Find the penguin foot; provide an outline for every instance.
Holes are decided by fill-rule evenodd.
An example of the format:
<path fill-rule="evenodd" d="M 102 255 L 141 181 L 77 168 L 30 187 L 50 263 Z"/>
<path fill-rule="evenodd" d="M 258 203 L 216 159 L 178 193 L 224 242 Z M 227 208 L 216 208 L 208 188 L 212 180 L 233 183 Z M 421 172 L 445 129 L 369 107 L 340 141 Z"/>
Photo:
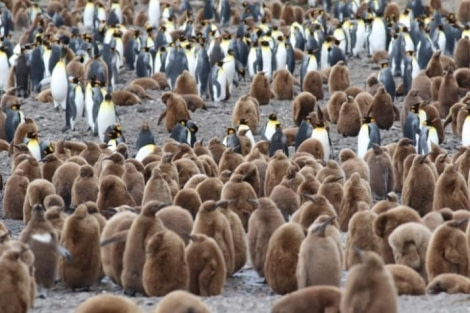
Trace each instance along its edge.
<path fill-rule="evenodd" d="M 136 293 L 136 291 L 132 289 L 125 289 L 124 292 L 124 294 L 130 297 L 135 297 Z"/>
<path fill-rule="evenodd" d="M 36 298 L 42 299 L 46 299 L 47 297 L 47 290 L 45 288 L 41 287 L 42 288 L 38 288 Z"/>
<path fill-rule="evenodd" d="M 70 129 L 70 127 L 66 125 L 67 126 L 62 127 L 61 131 L 64 132 L 65 132 Z"/>

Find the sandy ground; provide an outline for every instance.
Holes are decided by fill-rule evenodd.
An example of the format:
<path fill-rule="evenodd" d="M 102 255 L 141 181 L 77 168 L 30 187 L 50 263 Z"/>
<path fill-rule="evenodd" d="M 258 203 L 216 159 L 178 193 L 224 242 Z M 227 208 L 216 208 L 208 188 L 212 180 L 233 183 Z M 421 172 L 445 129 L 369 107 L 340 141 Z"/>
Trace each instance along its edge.
<path fill-rule="evenodd" d="M 279 298 L 264 284 L 253 270 L 249 266 L 229 279 L 225 286 L 224 293 L 220 296 L 203 299 L 211 308 L 213 312 L 269 312 L 273 302 Z M 145 101 L 141 104 L 131 107 L 118 107 L 118 112 L 131 155 L 135 154 L 134 147 L 137 132 L 142 122 L 148 122 L 155 135 L 158 144 L 163 144 L 168 135 L 163 126 L 157 126 L 157 119 L 165 107 L 160 100 L 161 91 L 150 92 L 157 99 L 153 101 Z M 32 117 L 39 126 L 41 139 L 50 140 L 98 140 L 87 133 L 85 120 L 79 120 L 76 131 L 60 132 L 64 122 L 64 113 L 56 113 L 50 104 L 38 103 L 31 98 L 26 100 L 22 108 L 26 116 Z M 73 312 L 77 305 L 92 295 L 104 292 L 122 294 L 120 287 L 106 279 L 93 286 L 90 292 L 80 292 L 74 293 L 60 283 L 49 292 L 47 299 L 36 299 L 34 313 L 57 312 L 64 313 Z M 206 141 L 215 136 L 222 138 L 226 129 L 230 124 L 232 108 L 238 97 L 248 92 L 250 82 L 241 82 L 240 87 L 234 91 L 229 101 L 218 104 L 206 102 L 210 108 L 206 111 L 201 110 L 190 114 L 199 127 L 198 138 L 204 138 Z M 432 312 L 444 313 L 449 312 L 470 312 L 470 296 L 441 294 L 434 296 L 400 296 L 399 301 L 399 312 L 427 313 Z M 372 68 L 366 57 L 348 60 L 352 85 L 365 88 L 365 77 L 378 70 Z M 265 121 L 270 113 L 277 112 L 283 125 L 288 127 L 293 125 L 290 101 L 273 101 L 269 105 L 261 107 L 261 120 Z M 344 138 L 336 133 L 335 125 L 331 126 L 331 134 L 335 155 L 343 148 L 356 148 L 356 138 Z M 401 136 L 400 125 L 396 122 L 390 130 L 381 132 L 382 143 L 386 144 L 398 140 Z M 134 300 L 147 312 L 151 312 L 160 299 L 159 298 L 137 297 Z M 10 160 L 3 152 L 0 156 L 0 170 L 5 182 L 10 173 Z M 16 238 L 24 226 L 21 221 L 3 220 Z M 452 152 L 460 144 L 447 129 L 444 147 Z M 125 86 L 136 75 L 132 72 L 123 71 L 119 80 L 118 89 Z M 329 96 L 325 85 L 326 99 L 318 102 L 321 107 L 325 106 Z M 455 7 L 455 1 L 442 1 L 451 8 Z M 395 104 L 401 109 L 402 99 L 398 99 Z M 346 271 L 343 276 L 343 284 L 347 275 Z M 0 191 L 0 197 L 3 198 L 3 191 Z"/>

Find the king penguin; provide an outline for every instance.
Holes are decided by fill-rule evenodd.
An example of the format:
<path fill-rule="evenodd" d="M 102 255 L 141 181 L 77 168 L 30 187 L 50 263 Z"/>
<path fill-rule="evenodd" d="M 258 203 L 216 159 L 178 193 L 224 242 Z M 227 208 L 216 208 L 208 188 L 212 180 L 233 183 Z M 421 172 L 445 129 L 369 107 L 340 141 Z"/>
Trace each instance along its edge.
<path fill-rule="evenodd" d="M 316 122 L 314 122 L 313 129 L 311 137 L 316 139 L 319 140 L 322 145 L 324 154 L 324 161 L 328 161 L 330 159 L 330 155 L 332 151 L 332 146 L 329 131 L 324 122 L 323 119 L 320 119 Z M 320 109 L 319 112 L 321 112 Z"/>
<path fill-rule="evenodd" d="M 90 31 L 94 30 L 95 26 L 94 25 L 95 13 L 95 9 L 94 0 L 87 0 L 87 2 L 84 8 L 83 13 L 83 26 L 89 31 Z"/>
<path fill-rule="evenodd" d="M 230 96 L 229 89 L 229 85 L 225 71 L 223 67 L 223 62 L 219 60 L 212 68 L 209 77 L 209 91 L 212 101 L 218 102 L 219 101 L 223 101 L 227 100 Z"/>
<path fill-rule="evenodd" d="M 382 62 L 381 65 L 381 69 L 378 74 L 378 78 L 379 82 L 383 84 L 387 92 L 388 92 L 392 99 L 392 101 L 394 101 L 396 92 L 396 87 L 392 72 L 389 66 L 388 62 Z"/>
<path fill-rule="evenodd" d="M 41 147 L 40 145 L 39 138 L 37 132 L 28 132 L 26 135 L 25 139 L 25 143 L 31 153 L 38 161 L 42 159 Z"/>
<path fill-rule="evenodd" d="M 276 123 L 274 132 L 269 143 L 269 156 L 272 157 L 275 153 L 278 150 L 282 150 L 285 155 L 288 156 L 289 154 L 288 150 L 287 139 L 285 135 L 282 130 L 281 124 L 280 123 Z"/>
<path fill-rule="evenodd" d="M 160 4 L 160 0 L 151 0 L 149 1 L 148 12 L 148 22 L 151 27 L 156 27 L 160 26 L 160 19 L 161 11 Z"/>
<path fill-rule="evenodd" d="M 149 126 L 148 123 L 143 123 L 137 135 L 135 147 L 137 152 L 134 158 L 141 162 L 145 157 L 154 152 L 156 145 L 154 135 Z"/>
<path fill-rule="evenodd" d="M 415 147 L 416 145 L 417 147 L 419 140 L 420 131 L 419 112 L 419 104 L 415 104 L 411 106 L 405 121 L 403 128 L 403 136 L 410 139 Z"/>
<path fill-rule="evenodd" d="M 196 60 L 196 73 L 195 77 L 198 88 L 199 96 L 203 97 L 207 96 L 207 88 L 209 76 L 211 70 L 209 61 L 209 57 L 206 50 L 203 42 L 201 42 L 197 50 L 196 55 L 197 53 Z"/>
<path fill-rule="evenodd" d="M 108 127 L 113 124 L 118 124 L 119 122 L 116 112 L 114 103 L 110 94 L 108 92 L 104 97 L 104 98 L 99 107 L 98 113 L 96 119 L 96 123 L 97 127 L 98 135 L 101 141 L 101 142 L 105 142 L 105 132 Z"/>
<path fill-rule="evenodd" d="M 7 88 L 8 75 L 5 73 L 9 73 L 10 69 L 10 65 L 7 53 L 6 51 L 7 47 L 5 45 L 1 45 L 3 46 L 0 46 L 0 73 L 4 73 L 0 76 L 0 93 L 2 93 L 6 92 Z"/>
<path fill-rule="evenodd" d="M 277 116 L 277 113 L 271 113 L 268 117 L 268 119 L 264 125 L 261 134 L 263 139 L 269 141 L 271 141 L 271 139 L 276 130 L 276 125 L 280 123 Z"/>
<path fill-rule="evenodd" d="M 269 81 L 270 79 L 271 81 L 273 69 L 272 71 L 273 56 L 269 41 L 264 40 L 262 41 L 261 42 L 261 48 L 262 66 L 262 70 L 265 74 Z"/>
<path fill-rule="evenodd" d="M 463 147 L 464 146 L 470 146 L 470 108 L 468 108 L 462 109 L 467 112 L 467 114 L 464 121 L 462 129 L 461 138 Z"/>
<path fill-rule="evenodd" d="M 312 120 L 311 122 L 311 117 L 312 116 L 308 115 L 302 121 L 300 125 L 296 134 L 295 141 L 295 151 L 300 146 L 302 142 L 311 137 L 313 131 Z"/>
<path fill-rule="evenodd" d="M 309 50 L 306 55 L 304 55 L 301 66 L 300 71 L 300 83 L 301 87 L 304 79 L 306 74 L 311 71 L 316 71 L 318 68 L 318 64 L 316 56 L 314 50 Z"/>
<path fill-rule="evenodd" d="M 63 48 L 61 57 L 55 66 L 52 72 L 51 77 L 51 87 L 50 87 L 55 109 L 58 111 L 60 105 L 64 111 L 66 110 L 66 106 L 68 90 L 68 79 L 66 69 L 65 56 L 66 50 Z"/>
<path fill-rule="evenodd" d="M 84 93 L 83 88 L 80 81 L 78 77 L 74 77 L 69 80 L 68 93 L 66 105 L 65 116 L 66 121 L 65 125 L 62 130 L 63 132 L 68 129 L 75 130 L 75 123 L 79 117 L 83 117 L 84 113 Z"/>
<path fill-rule="evenodd" d="M 20 107 L 20 103 L 17 103 L 3 109 L 6 115 L 5 126 L 5 130 L 6 140 L 7 142 L 11 142 L 14 138 L 15 132 L 19 124 L 24 122 L 25 121 L 25 117 L 23 112 L 21 111 Z"/>
<path fill-rule="evenodd" d="M 121 125 L 119 124 L 113 124 L 109 126 L 108 126 L 106 130 L 105 129 L 104 143 L 106 143 L 108 148 L 112 151 L 116 151 L 117 150 L 117 146 L 121 143 L 125 143 L 125 139 L 122 133 Z"/>
<path fill-rule="evenodd" d="M 418 149 L 418 153 L 421 154 L 425 155 L 431 152 L 431 149 L 432 143 L 439 145 L 439 141 L 437 131 L 435 127 L 433 125 L 433 121 L 428 119 L 424 121 L 424 122 L 420 132 Z"/>
<path fill-rule="evenodd" d="M 248 122 L 247 120 L 242 118 L 238 122 L 237 128 L 237 132 L 244 130 L 246 130 L 245 135 L 250 141 L 252 145 L 253 146 L 254 146 L 256 142 L 252 131 L 248 124 Z"/>
<path fill-rule="evenodd" d="M 192 147 L 196 141 L 196 134 L 198 130 L 198 128 L 194 121 L 190 120 L 180 120 L 170 133 L 170 138 L 174 139 L 179 142 L 182 143 L 186 143 Z"/>
<path fill-rule="evenodd" d="M 225 146 L 229 148 L 233 148 L 234 152 L 241 154 L 241 145 L 235 128 L 227 128 L 226 135 L 223 140 L 222 142 Z"/>
<path fill-rule="evenodd" d="M 379 17 L 373 17 L 368 20 L 369 24 L 368 27 L 368 31 L 366 37 L 366 42 L 367 52 L 370 57 L 376 52 L 382 50 L 387 50 L 386 44 L 387 42 L 387 27 L 385 22 L 383 18 Z"/>
<path fill-rule="evenodd" d="M 375 144 L 380 145 L 381 143 L 380 132 L 374 118 L 368 117 L 364 117 L 363 122 L 358 135 L 357 156 L 363 160 L 368 150 Z"/>

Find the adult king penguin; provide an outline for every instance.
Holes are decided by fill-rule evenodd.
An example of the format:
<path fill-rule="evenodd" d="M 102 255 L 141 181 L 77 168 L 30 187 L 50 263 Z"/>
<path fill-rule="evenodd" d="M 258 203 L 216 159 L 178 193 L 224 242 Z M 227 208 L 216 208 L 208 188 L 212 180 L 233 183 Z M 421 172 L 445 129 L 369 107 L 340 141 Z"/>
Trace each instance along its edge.
<path fill-rule="evenodd" d="M 61 53 L 61 57 L 56 64 L 52 72 L 51 76 L 51 80 L 50 87 L 55 109 L 58 111 L 60 105 L 64 111 L 66 110 L 66 106 L 68 90 L 68 79 L 66 70 L 65 55 L 66 51 L 63 47 Z"/>
<path fill-rule="evenodd" d="M 268 117 L 268 119 L 264 125 L 262 129 L 261 135 L 264 140 L 271 141 L 271 139 L 276 130 L 276 125 L 281 123 L 278 119 L 277 114 L 278 113 L 271 113 Z"/>
<path fill-rule="evenodd" d="M 418 153 L 423 155 L 427 154 L 431 152 L 431 149 L 432 143 L 439 145 L 439 140 L 436 128 L 433 125 L 433 120 L 425 120 L 422 126 L 419 138 Z"/>
<path fill-rule="evenodd" d="M 468 108 L 462 109 L 467 112 L 467 114 L 464 121 L 462 129 L 461 138 L 463 147 L 464 146 L 470 146 L 470 108 L 466 107 Z"/>
<path fill-rule="evenodd" d="M 62 130 L 63 132 L 69 129 L 74 130 L 76 121 L 78 118 L 83 116 L 84 112 L 84 91 L 80 81 L 78 77 L 73 77 L 69 82 L 68 93 L 66 105 L 65 115 L 66 123 Z"/>
<path fill-rule="evenodd" d="M 358 135 L 357 156 L 363 160 L 368 150 L 372 147 L 374 143 L 380 145 L 381 143 L 380 132 L 378 127 L 375 122 L 375 119 L 370 117 L 363 117 L 363 123 L 360 130 Z"/>
<path fill-rule="evenodd" d="M 106 130 L 110 125 L 119 123 L 119 121 L 116 113 L 115 106 L 110 93 L 107 93 L 104 98 L 100 105 L 96 119 L 96 123 L 99 137 L 101 142 L 105 142 L 105 135 Z"/>
<path fill-rule="evenodd" d="M 219 101 L 223 101 L 227 100 L 230 96 L 229 85 L 225 71 L 223 67 L 223 62 L 219 60 L 212 68 L 209 77 L 209 90 L 210 96 L 212 101 L 218 102 Z"/>

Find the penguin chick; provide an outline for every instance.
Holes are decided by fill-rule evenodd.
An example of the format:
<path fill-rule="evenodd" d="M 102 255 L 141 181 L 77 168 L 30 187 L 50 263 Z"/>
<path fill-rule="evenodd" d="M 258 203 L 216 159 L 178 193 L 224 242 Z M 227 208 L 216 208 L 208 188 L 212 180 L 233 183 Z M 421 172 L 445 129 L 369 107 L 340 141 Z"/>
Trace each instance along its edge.
<path fill-rule="evenodd" d="M 23 242 L 29 246 L 34 255 L 35 279 L 37 285 L 41 288 L 51 288 L 54 284 L 58 267 L 59 255 L 66 257 L 70 262 L 71 258 L 70 253 L 64 248 L 59 245 L 58 239 L 58 235 L 50 222 L 45 217 L 45 208 L 40 204 L 33 205 L 31 220 L 22 231 L 19 237 L 19 241 Z"/>
<path fill-rule="evenodd" d="M 170 230 L 165 230 L 156 233 L 149 238 L 146 244 L 146 254 L 142 277 L 142 283 L 146 293 L 149 296 L 163 296 L 174 290 L 181 289 L 187 289 L 189 281 L 189 272 L 185 257 L 185 245 L 180 236 Z"/>
<path fill-rule="evenodd" d="M 414 159 L 408 175 L 406 177 L 403 184 L 402 197 L 402 203 L 415 209 L 422 217 L 433 209 L 433 200 L 435 184 L 435 178 L 432 170 L 428 164 L 430 161 L 426 159 L 427 155 L 423 156 L 416 156 Z"/>
<path fill-rule="evenodd" d="M 259 105 L 268 105 L 271 98 L 271 91 L 269 87 L 269 80 L 267 76 L 266 76 L 264 72 L 258 72 L 254 77 L 250 86 L 249 93 L 250 96 L 254 98 L 258 101 Z"/>
<path fill-rule="evenodd" d="M 2 279 L 5 282 L 0 286 L 0 291 L 2 295 L 0 302 L 3 311 L 7 313 L 22 312 L 27 312 L 32 305 L 35 299 L 31 299 L 31 280 L 35 280 L 30 274 L 29 266 L 22 260 L 30 250 L 25 246 L 21 247 L 15 247 L 5 250 L 0 256 L 0 272 Z"/>
<path fill-rule="evenodd" d="M 357 136 L 360 130 L 362 123 L 361 115 L 359 107 L 356 101 L 352 97 L 348 97 L 348 100 L 341 105 L 337 122 L 337 129 L 338 133 L 343 135 L 343 137 L 348 137 L 352 136 L 353 137 Z"/>
<path fill-rule="evenodd" d="M 180 120 L 191 120 L 190 114 L 185 101 L 181 96 L 173 92 L 164 92 L 162 95 L 162 101 L 166 106 L 165 110 L 161 114 L 157 122 L 157 125 L 160 125 L 161 121 L 165 118 L 165 126 L 168 132 L 171 132 Z"/>
<path fill-rule="evenodd" d="M 399 117 L 398 109 L 393 104 L 391 96 L 386 92 L 385 88 L 380 87 L 374 97 L 374 100 L 371 105 L 368 116 L 375 118 L 376 123 L 379 128 L 388 130 L 392 126 L 394 121 Z"/>
<path fill-rule="evenodd" d="M 427 293 L 432 294 L 437 294 L 443 292 L 450 294 L 462 293 L 466 294 L 470 294 L 470 279 L 462 275 L 450 273 L 446 273 L 438 275 L 433 279 L 429 282 L 426 288 Z"/>
<path fill-rule="evenodd" d="M 188 292 L 183 290 L 178 290 L 170 293 L 163 298 L 158 304 L 156 308 L 154 313 L 185 313 L 189 312 L 198 313 L 210 313 L 210 309 L 199 298 Z"/>
<path fill-rule="evenodd" d="M 357 251 L 361 260 L 361 264 L 354 265 L 349 271 L 344 290 L 341 298 L 340 311 L 347 313 L 357 310 L 361 312 L 384 312 L 398 312 L 398 305 L 397 292 L 391 274 L 387 271 L 381 258 L 377 253 L 370 251 L 361 251 Z"/>
<path fill-rule="evenodd" d="M 344 231 L 348 231 L 348 225 L 351 218 L 357 211 L 359 202 L 363 201 L 370 205 L 372 204 L 371 193 L 369 185 L 366 181 L 361 178 L 358 173 L 353 173 L 351 177 L 346 182 L 344 186 L 344 195 L 341 202 L 339 212 L 339 218 L 340 230 Z"/>
<path fill-rule="evenodd" d="M 392 159 L 389 154 L 385 149 L 378 145 L 374 144 L 372 148 L 372 152 L 371 156 L 367 160 L 367 164 L 369 168 L 370 182 L 371 191 L 374 199 L 381 199 L 385 198 L 388 193 L 392 191 L 394 183 L 393 167 L 392 163 Z"/>
<path fill-rule="evenodd" d="M 101 294 L 88 298 L 83 302 L 76 308 L 75 313 L 87 313 L 91 312 L 102 313 L 112 312 L 119 313 L 143 313 L 142 309 L 137 306 L 133 301 L 125 297 L 117 295 L 109 294 Z"/>
<path fill-rule="evenodd" d="M 296 97 L 292 103 L 292 107 L 293 119 L 295 125 L 300 127 L 301 122 L 312 112 L 315 110 L 316 100 L 315 96 L 308 92 L 302 92 Z"/>
<path fill-rule="evenodd" d="M 328 80 L 328 87 L 330 95 L 337 91 L 343 91 L 347 89 L 350 85 L 349 71 L 344 61 L 340 61 L 332 67 Z"/>
<path fill-rule="evenodd" d="M 29 180 L 24 174 L 23 170 L 17 168 L 8 179 L 6 183 L 2 201 L 3 217 L 4 218 L 23 220 L 23 204 L 25 201 Z"/>
<path fill-rule="evenodd" d="M 190 278 L 189 283 L 189 290 L 192 294 L 199 295 L 204 297 L 220 295 L 223 291 L 227 271 L 225 267 L 224 256 L 219 246 L 214 239 L 202 234 L 194 234 L 189 236 L 192 242 L 187 246 L 185 252 L 188 265 Z"/>
<path fill-rule="evenodd" d="M 251 261 L 253 267 L 260 277 L 264 277 L 264 267 L 269 240 L 276 229 L 284 224 L 284 218 L 274 202 L 268 198 L 263 197 L 263 198 L 258 199 L 258 207 L 251 215 L 248 224 L 248 232 L 247 236 L 248 240 L 249 254 Z"/>
<path fill-rule="evenodd" d="M 111 93 L 112 100 L 116 106 L 132 106 L 141 103 L 141 99 L 135 94 L 131 92 L 124 90 L 116 90 Z"/>
<path fill-rule="evenodd" d="M 312 94 L 317 100 L 321 100 L 324 99 L 323 82 L 323 77 L 320 72 L 313 70 L 307 72 L 303 80 L 302 89 L 304 92 L 308 92 Z"/>
<path fill-rule="evenodd" d="M 23 221 L 25 225 L 28 223 L 31 217 L 31 211 L 34 204 L 43 204 L 44 199 L 49 195 L 56 194 L 54 185 L 50 182 L 46 180 L 42 179 L 36 179 L 29 183 L 26 193 L 25 199 L 23 205 Z"/>
<path fill-rule="evenodd" d="M 360 263 L 359 256 L 354 251 L 354 246 L 365 251 L 371 251 L 381 254 L 381 245 L 380 238 L 374 233 L 374 223 L 377 218 L 377 214 L 371 210 L 367 209 L 365 210 L 361 210 L 355 213 L 349 221 L 345 255 L 345 268 L 349 269 L 354 265 Z"/>
<path fill-rule="evenodd" d="M 426 268 L 425 270 L 426 257 L 426 253 L 431 236 L 431 232 L 424 224 L 413 222 L 409 222 L 396 227 L 391 233 L 388 240 L 393 252 L 395 263 L 398 264 L 405 265 L 413 269 L 427 281 Z"/>
<path fill-rule="evenodd" d="M 100 211 L 122 205 L 128 205 L 132 207 L 136 205 L 134 200 L 127 190 L 125 183 L 118 177 L 114 175 L 110 175 L 100 179 L 99 186 L 99 190 L 97 198 L 96 203 Z"/>
<path fill-rule="evenodd" d="M 272 89 L 275 97 L 278 100 L 289 100 L 293 99 L 294 93 L 294 78 L 290 72 L 286 69 L 278 69 L 273 75 Z"/>
<path fill-rule="evenodd" d="M 440 274 L 447 273 L 453 273 L 468 276 L 469 267 L 468 266 L 468 249 L 465 235 L 458 227 L 468 220 L 452 220 L 454 221 L 449 221 L 438 227 L 433 233 L 429 243 L 426 255 L 426 270 L 429 282 L 431 281 Z"/>
<path fill-rule="evenodd" d="M 292 292 L 275 301 L 271 310 L 272 313 L 286 313 L 290 312 L 303 313 L 310 313 L 335 312 L 339 312 L 339 308 L 341 296 L 341 292 L 338 287 L 324 286 L 313 286 Z"/>
<path fill-rule="evenodd" d="M 89 215 L 86 205 L 82 204 L 75 209 L 74 213 L 66 219 L 60 242 L 72 255 L 72 261 L 61 258 L 59 260 L 59 275 L 64 284 L 73 289 L 82 288 L 87 288 L 94 284 L 98 280 L 100 268 L 100 249 L 99 242 L 100 230 L 98 222 L 93 216 Z"/>
<path fill-rule="evenodd" d="M 396 264 L 389 264 L 384 267 L 391 273 L 398 293 L 398 295 L 424 295 L 426 286 L 425 280 L 415 271 L 409 267 L 404 265 Z"/>
<path fill-rule="evenodd" d="M 295 223 L 286 223 L 276 229 L 269 240 L 264 269 L 265 277 L 268 285 L 278 294 L 285 294 L 297 290 L 297 281 L 295 275 L 296 268 L 298 261 L 298 255 L 300 248 L 300 246 L 305 237 L 304 231 L 301 226 Z"/>
<path fill-rule="evenodd" d="M 193 94 L 197 95 L 198 91 L 197 84 L 195 79 L 188 71 L 184 70 L 177 78 L 173 92 L 179 95 L 188 94 Z"/>
<path fill-rule="evenodd" d="M 467 189 L 467 185 L 463 175 L 458 172 L 454 164 L 448 164 L 445 168 L 443 173 L 441 174 L 436 182 L 433 203 L 433 210 L 437 211 L 442 208 L 449 208 L 455 211 L 458 210 L 468 210 L 470 207 L 470 201 Z"/>
<path fill-rule="evenodd" d="M 309 227 L 307 235 L 300 246 L 297 266 L 296 271 L 297 285 L 299 289 L 310 286 L 321 285 L 327 285 L 339 287 L 341 278 L 342 263 L 336 242 L 333 238 L 325 234 L 325 230 L 336 217 L 334 216 L 321 223 L 314 223 Z"/>
<path fill-rule="evenodd" d="M 341 150 L 339 154 L 339 158 L 341 163 L 341 167 L 345 174 L 345 179 L 347 180 L 351 177 L 354 172 L 358 173 L 360 177 L 368 182 L 370 178 L 369 169 L 366 162 L 357 156 L 352 149 L 346 148 Z"/>
<path fill-rule="evenodd" d="M 393 251 L 389 244 L 389 237 L 392 232 L 396 228 L 400 225 L 409 222 L 415 222 L 419 223 L 421 220 L 419 215 L 416 211 L 409 207 L 405 206 L 399 206 L 392 208 L 385 212 L 379 214 L 374 223 L 374 230 L 377 236 L 381 239 L 382 243 L 381 254 L 383 258 L 385 263 L 394 263 L 394 258 Z"/>
<path fill-rule="evenodd" d="M 229 201 L 223 200 L 217 201 L 209 200 L 202 203 L 195 220 L 193 230 L 193 234 L 203 234 L 215 239 L 220 248 L 225 261 L 225 265 L 227 272 L 227 276 L 233 275 L 235 257 L 234 244 L 232 232 L 230 225 L 227 219 L 217 208 L 221 206 L 227 206 Z"/>
<path fill-rule="evenodd" d="M 343 91 L 337 91 L 330 95 L 331 96 L 327 104 L 327 110 L 329 118 L 329 120 L 333 123 L 337 123 L 342 104 L 348 101 L 348 97 L 346 93 Z"/>

